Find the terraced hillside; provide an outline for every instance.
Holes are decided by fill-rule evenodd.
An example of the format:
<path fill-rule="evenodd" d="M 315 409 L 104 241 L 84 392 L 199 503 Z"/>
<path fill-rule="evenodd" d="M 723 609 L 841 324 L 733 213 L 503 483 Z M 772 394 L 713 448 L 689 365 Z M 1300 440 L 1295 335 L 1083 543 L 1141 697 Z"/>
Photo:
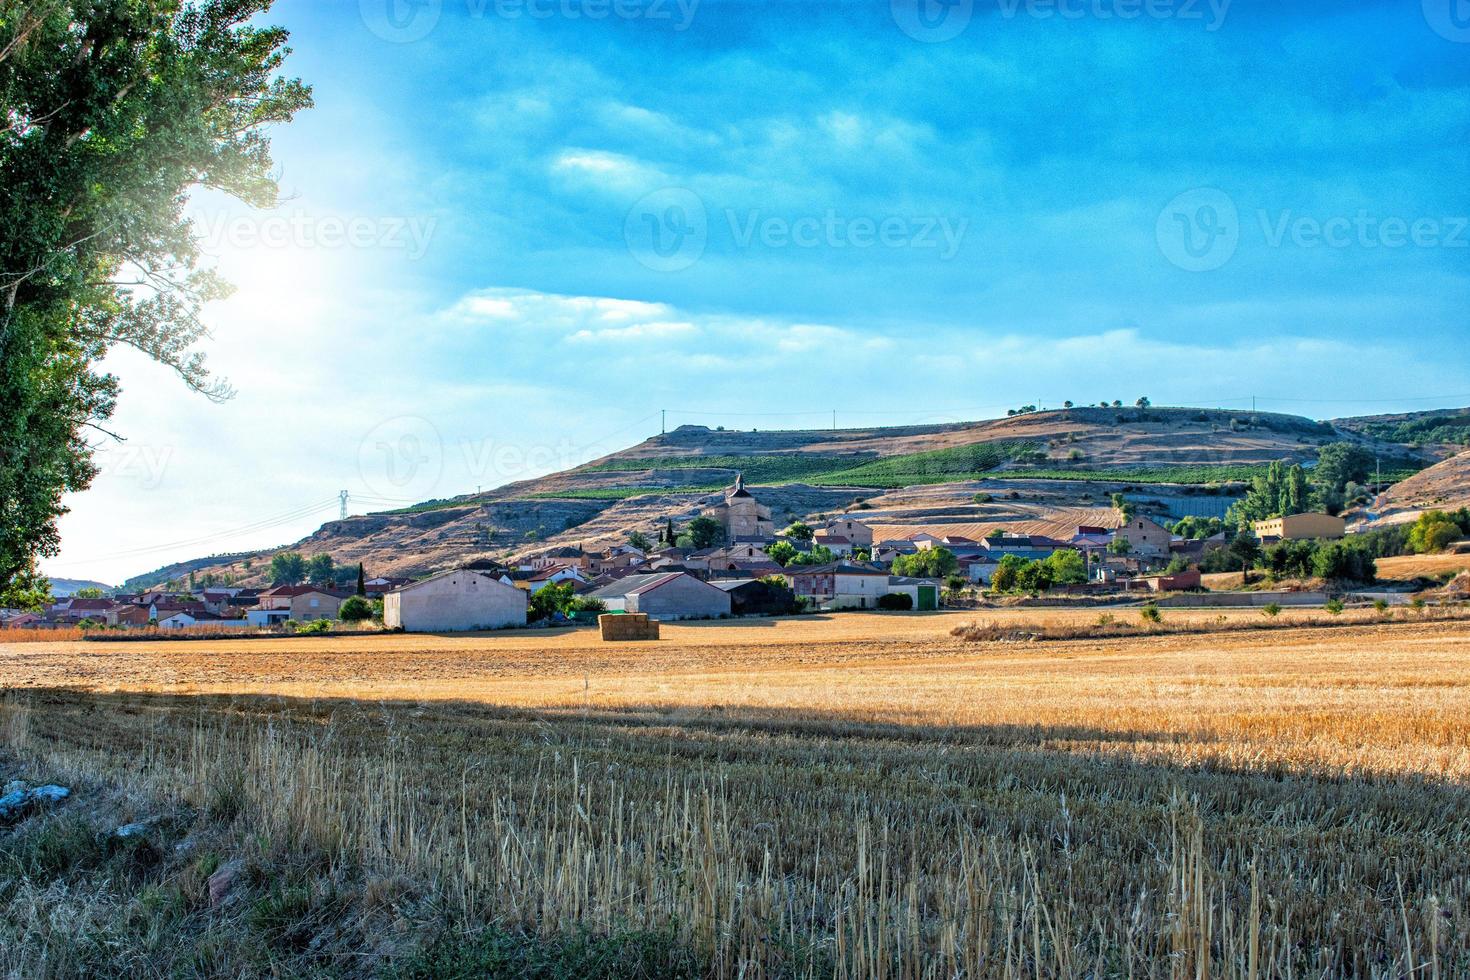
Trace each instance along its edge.
<path fill-rule="evenodd" d="M 1111 492 L 1124 491 L 1156 514 L 1215 513 L 1241 485 L 1274 460 L 1310 462 L 1323 444 L 1348 439 L 1368 446 L 1388 460 L 1412 461 L 1418 454 L 1409 447 L 1385 443 L 1352 428 L 1286 415 L 1241 413 L 1187 408 L 1107 409 L 1093 407 L 1031 413 L 1004 419 L 958 424 L 860 429 L 759 432 L 685 426 L 570 470 L 484 492 L 405 509 L 329 522 L 313 535 L 288 547 L 310 553 L 328 552 L 340 563 L 363 562 L 374 574 L 418 574 L 468 560 L 504 557 L 572 545 L 596 548 L 624 540 L 631 530 L 655 531 L 668 520 L 685 521 L 710 502 L 739 472 L 780 523 L 858 508 L 869 518 L 897 527 L 1041 526 L 1091 511 L 1099 524 Z M 228 572 L 239 582 L 261 582 L 271 551 L 232 557 L 217 566 L 190 562 L 195 573 Z"/>

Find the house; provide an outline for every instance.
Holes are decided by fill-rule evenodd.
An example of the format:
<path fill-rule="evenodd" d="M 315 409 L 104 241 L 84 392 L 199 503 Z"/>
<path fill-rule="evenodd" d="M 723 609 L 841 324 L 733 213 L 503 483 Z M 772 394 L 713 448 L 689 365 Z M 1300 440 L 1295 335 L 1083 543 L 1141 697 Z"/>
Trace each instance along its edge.
<path fill-rule="evenodd" d="M 250 626 L 259 628 L 277 626 L 291 618 L 289 607 L 281 609 L 259 607 L 246 610 L 245 622 Z"/>
<path fill-rule="evenodd" d="M 587 566 L 591 559 L 580 546 L 564 546 L 547 551 L 530 559 L 527 566 L 530 570 L 539 571 L 556 566 L 569 566 L 582 568 Z"/>
<path fill-rule="evenodd" d="M 526 579 L 517 581 L 516 584 L 526 589 L 533 594 L 538 593 L 547 586 L 571 583 L 574 587 L 589 584 L 591 579 L 576 566 L 559 565 L 548 567 L 534 573 Z"/>
<path fill-rule="evenodd" d="M 890 575 L 886 570 L 866 564 L 840 562 L 823 566 L 788 567 L 784 573 L 796 594 L 810 599 L 820 607 L 836 609 L 855 608 L 876 608 L 878 599 L 888 593 Z"/>
<path fill-rule="evenodd" d="M 259 608 L 276 611 L 287 610 L 289 619 L 300 622 L 336 618 L 342 601 L 347 596 L 309 585 L 286 585 L 269 589 L 260 595 Z"/>
<path fill-rule="evenodd" d="M 381 598 L 395 589 L 411 584 L 415 580 L 408 577 L 398 577 L 381 576 L 368 579 L 364 582 L 364 593 L 367 598 Z"/>
<path fill-rule="evenodd" d="M 982 543 L 986 555 L 997 561 L 1009 554 L 1028 560 L 1044 560 L 1065 545 L 1061 542 L 1040 535 L 1015 535 L 999 533 L 985 539 Z"/>
<path fill-rule="evenodd" d="M 34 613 L 16 610 L 0 610 L 0 629 L 22 629 L 35 628 L 41 625 L 43 619 Z"/>
<path fill-rule="evenodd" d="M 1276 543 L 1280 541 L 1324 539 L 1342 539 L 1346 533 L 1346 520 L 1323 513 L 1303 513 L 1256 522 L 1254 526 L 1255 535 L 1264 543 Z"/>
<path fill-rule="evenodd" d="M 384 598 L 384 624 L 389 628 L 417 632 L 446 632 L 485 630 L 527 625 L 528 591 L 503 582 L 494 573 L 456 568 L 390 591 Z"/>
<path fill-rule="evenodd" d="M 104 622 L 108 611 L 115 605 L 115 600 L 107 598 L 78 598 L 74 597 L 57 603 L 52 608 L 53 617 L 60 621 L 74 623 L 89 619 L 95 622 Z"/>
<path fill-rule="evenodd" d="M 896 540 L 884 540 L 874 545 L 872 551 L 872 558 L 875 563 L 889 564 L 900 555 L 915 554 L 918 550 L 917 546 L 911 541 L 907 539 L 900 539 Z"/>
<path fill-rule="evenodd" d="M 732 608 L 731 596 L 726 592 L 685 572 L 666 572 L 626 577 L 592 591 L 589 596 L 603 601 L 609 611 L 646 614 L 662 620 L 711 618 L 729 615 Z"/>
<path fill-rule="evenodd" d="M 874 543 L 874 534 L 870 526 L 849 517 L 843 517 L 828 521 L 822 531 L 827 534 L 848 539 L 852 544 L 854 548 L 871 549 Z"/>
<path fill-rule="evenodd" d="M 106 623 L 110 626 L 145 626 L 149 624 L 152 612 L 150 607 L 146 607 L 134 604 L 124 604 L 116 606 L 109 610 L 106 616 Z"/>
<path fill-rule="evenodd" d="M 795 611 L 795 594 L 789 589 L 758 579 L 742 578 L 744 579 L 717 580 L 709 583 L 730 595 L 732 614 L 737 616 L 750 615 L 785 615 Z"/>
<path fill-rule="evenodd" d="M 768 554 L 759 544 L 747 541 L 712 550 L 705 558 L 709 570 L 724 570 L 735 567 L 741 563 L 770 561 Z"/>
<path fill-rule="evenodd" d="M 967 557 L 959 558 L 959 574 L 972 582 L 988 585 L 992 582 L 995 574 L 999 567 L 999 560 L 989 555 L 981 555 L 973 558 Z"/>
<path fill-rule="evenodd" d="M 1114 531 L 1114 540 L 1127 540 L 1130 546 L 1128 554 L 1144 559 L 1168 558 L 1173 535 L 1167 528 L 1147 517 L 1135 516 L 1126 524 Z"/>
<path fill-rule="evenodd" d="M 1141 580 L 1150 590 L 1156 593 L 1198 590 L 1202 588 L 1202 576 L 1198 570 L 1190 570 L 1172 575 L 1150 576 Z"/>
<path fill-rule="evenodd" d="M 813 546 L 827 549 L 839 558 L 850 557 L 855 549 L 855 544 L 848 537 L 824 532 L 819 532 L 813 536 Z"/>
<path fill-rule="evenodd" d="M 727 541 L 745 540 L 768 541 L 774 539 L 774 526 L 770 509 L 758 503 L 744 485 L 743 474 L 739 474 L 734 485 L 726 490 L 722 502 L 706 510 L 704 514 L 719 521 L 724 529 Z"/>

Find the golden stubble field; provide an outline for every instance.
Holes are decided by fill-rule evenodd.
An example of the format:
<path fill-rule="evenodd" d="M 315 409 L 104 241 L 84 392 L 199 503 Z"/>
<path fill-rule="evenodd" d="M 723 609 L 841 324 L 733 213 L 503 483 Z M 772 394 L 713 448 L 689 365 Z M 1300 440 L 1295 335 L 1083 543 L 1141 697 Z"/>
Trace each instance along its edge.
<path fill-rule="evenodd" d="M 325 850 L 372 881 L 391 880 L 449 910 L 464 931 L 487 923 L 549 936 L 570 930 L 667 932 L 712 974 L 859 976 L 1452 976 L 1470 970 L 1470 624 L 1408 620 L 1334 627 L 1039 643 L 961 643 L 949 630 L 971 620 L 1085 624 L 1097 611 L 1010 611 L 921 615 L 854 614 L 770 621 L 668 625 L 660 643 L 602 645 L 591 631 L 172 643 L 0 644 L 0 676 L 10 691 L 0 711 L 12 758 L 204 813 L 228 814 L 223 840 L 240 842 L 268 827 L 273 846 Z M 225 973 L 257 962 L 242 940 L 217 947 Z M 358 937 L 391 963 L 394 921 Z M 1169 621 L 1211 622 L 1221 614 L 1168 611 Z M 152 969 L 177 966 L 163 949 L 142 957 Z M 302 953 L 287 964 L 308 971 L 324 964 Z"/>

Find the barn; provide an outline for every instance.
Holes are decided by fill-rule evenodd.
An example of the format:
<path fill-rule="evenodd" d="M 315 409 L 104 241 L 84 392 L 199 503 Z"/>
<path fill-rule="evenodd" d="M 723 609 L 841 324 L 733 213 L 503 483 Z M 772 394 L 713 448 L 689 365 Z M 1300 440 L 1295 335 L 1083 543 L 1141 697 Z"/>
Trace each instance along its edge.
<path fill-rule="evenodd" d="M 444 632 L 486 630 L 527 624 L 527 592 L 501 581 L 490 573 L 457 568 L 388 592 L 384 597 L 384 625 L 413 632 Z"/>
<path fill-rule="evenodd" d="M 785 615 L 795 612 L 795 594 L 788 588 L 759 579 L 736 579 L 732 580 L 717 580 L 709 583 L 731 596 L 731 613 L 738 616 L 749 615 Z"/>
<path fill-rule="evenodd" d="M 609 611 L 647 614 L 661 620 L 712 618 L 729 615 L 731 611 L 731 596 L 724 591 L 684 572 L 673 572 L 630 576 L 617 580 L 590 593 L 589 597 L 603 600 Z"/>

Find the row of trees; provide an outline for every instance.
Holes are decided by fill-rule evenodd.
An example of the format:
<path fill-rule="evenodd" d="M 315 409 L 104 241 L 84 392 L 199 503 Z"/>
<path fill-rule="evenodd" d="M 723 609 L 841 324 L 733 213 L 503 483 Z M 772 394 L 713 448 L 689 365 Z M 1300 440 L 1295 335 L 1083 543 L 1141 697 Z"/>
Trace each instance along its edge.
<path fill-rule="evenodd" d="M 362 563 L 353 566 L 338 566 L 330 554 L 320 553 L 307 558 L 301 552 L 279 552 L 272 557 L 268 574 L 271 586 L 292 585 L 306 583 L 327 588 L 347 586 L 356 580 L 356 592 L 360 595 L 365 594 L 365 575 Z"/>
<path fill-rule="evenodd" d="M 1009 409 L 1007 413 L 1008 417 L 1016 417 L 1036 413 L 1039 408 L 1033 404 L 1028 404 L 1015 409 Z M 1104 400 L 1099 402 L 1097 408 L 1123 408 L 1123 401 L 1115 399 L 1111 402 Z M 1142 396 L 1135 401 L 1134 406 L 1140 409 L 1146 409 L 1151 407 L 1152 403 L 1150 397 Z M 1078 406 L 1071 400 L 1064 400 L 1063 409 L 1071 409 Z"/>
<path fill-rule="evenodd" d="M 1338 514 L 1352 502 L 1363 496 L 1376 464 L 1374 455 L 1362 447 L 1349 443 L 1334 443 L 1320 448 L 1316 466 L 1309 473 L 1301 464 L 1271 463 L 1266 475 L 1255 479 L 1246 497 L 1233 506 L 1227 516 L 1227 522 L 1242 530 L 1248 530 L 1254 522 L 1314 511 Z"/>

